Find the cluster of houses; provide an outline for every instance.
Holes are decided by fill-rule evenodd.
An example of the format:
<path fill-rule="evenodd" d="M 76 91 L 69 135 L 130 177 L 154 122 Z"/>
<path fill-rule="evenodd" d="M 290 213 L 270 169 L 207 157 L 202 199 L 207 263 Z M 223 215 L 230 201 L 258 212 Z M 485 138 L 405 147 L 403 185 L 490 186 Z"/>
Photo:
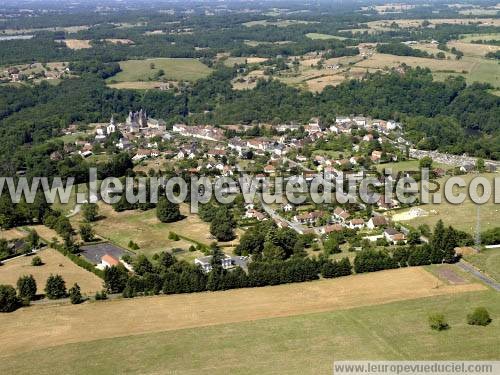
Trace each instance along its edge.
<path fill-rule="evenodd" d="M 26 80 L 29 81 L 37 79 L 41 79 L 52 80 L 59 79 L 65 74 L 70 72 L 69 68 L 63 68 L 61 71 L 56 68 L 50 70 L 46 69 L 39 63 L 33 63 L 23 67 L 19 68 L 15 66 L 5 69 L 1 75 L 0 73 L 0 81 L 5 82 L 10 82 L 14 83 Z"/>

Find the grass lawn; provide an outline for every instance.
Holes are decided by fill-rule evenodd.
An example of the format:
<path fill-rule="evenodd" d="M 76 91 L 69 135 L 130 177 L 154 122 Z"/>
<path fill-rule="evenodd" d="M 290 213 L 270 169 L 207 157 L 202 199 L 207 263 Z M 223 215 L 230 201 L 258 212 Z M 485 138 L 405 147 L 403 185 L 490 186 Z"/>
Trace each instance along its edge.
<path fill-rule="evenodd" d="M 142 211 L 137 210 L 121 212 L 115 212 L 112 207 L 106 204 L 99 203 L 99 212 L 104 218 L 96 222 L 94 227 L 96 234 L 124 248 L 128 248 L 128 244 L 131 240 L 141 246 L 139 251 L 148 255 L 175 248 L 180 248 L 187 250 L 193 243 L 182 239 L 178 241 L 168 239 L 169 232 L 173 232 L 204 244 L 209 245 L 213 240 L 209 238 L 209 225 L 201 220 L 198 215 L 190 214 L 188 205 L 181 205 L 181 213 L 186 216 L 183 220 L 172 223 L 161 223 L 156 216 L 156 210 Z M 78 227 L 81 217 L 81 213 L 72 218 L 73 226 Z M 190 259 L 202 254 L 198 252 L 186 252 L 185 255 Z"/>
<path fill-rule="evenodd" d="M 465 259 L 487 274 L 492 277 L 496 280 L 500 282 L 500 249 L 486 249 L 477 254 L 469 255 L 465 256 Z"/>
<path fill-rule="evenodd" d="M 398 360 L 448 360 L 453 359 L 476 360 L 497 360 L 500 341 L 500 293 L 489 291 L 464 293 L 336 311 L 218 325 L 75 343 L 2 357 L 2 366 L 6 373 L 27 374 L 77 373 L 82 374 L 114 374 L 118 373 L 143 374 L 175 373 L 180 374 L 208 373 L 215 374 L 332 374 L 332 360 L 362 359 L 377 360 L 387 359 Z M 467 313 L 477 306 L 486 306 L 494 320 L 488 327 L 469 326 L 465 321 Z M 435 312 L 443 313 L 451 327 L 448 331 L 436 332 L 431 330 L 427 324 L 428 315 Z"/>
<path fill-rule="evenodd" d="M 347 39 L 343 37 L 326 34 L 318 33 L 307 33 L 306 36 L 307 37 L 314 40 L 324 40 L 333 39 L 343 40 Z"/>
<path fill-rule="evenodd" d="M 444 182 L 450 177 L 446 177 L 437 180 L 441 186 L 440 190 L 442 194 L 442 203 L 438 204 L 430 204 L 418 206 L 424 210 L 427 211 L 428 215 L 402 221 L 402 223 L 417 227 L 422 224 L 426 224 L 433 228 L 439 219 L 442 219 L 445 225 L 451 225 L 457 229 L 465 231 L 471 234 L 475 233 L 476 223 L 476 211 L 477 207 L 468 196 L 463 203 L 458 205 L 449 203 L 444 199 Z M 500 207 L 493 202 L 493 197 L 488 202 L 482 205 L 480 209 L 482 230 L 493 228 L 499 225 L 498 220 L 500 213 Z M 463 175 L 467 187 L 471 179 L 478 176 L 474 174 Z M 492 181 L 499 174 L 489 174 L 485 173 L 480 175 Z M 397 213 L 392 219 L 399 220 L 397 215 L 404 215 L 408 210 L 397 211 Z M 459 191 L 467 194 L 466 187 Z M 455 194 L 460 193 L 456 188 Z"/>
<path fill-rule="evenodd" d="M 155 59 L 134 60 L 130 60 L 119 62 L 122 70 L 116 75 L 108 79 L 108 83 L 125 82 L 146 81 L 155 80 L 154 75 L 162 68 L 165 73 L 164 77 L 169 80 L 178 80 L 195 81 L 208 75 L 212 70 L 197 59 L 185 58 L 153 58 Z M 154 69 L 151 69 L 151 64 L 154 64 Z"/>

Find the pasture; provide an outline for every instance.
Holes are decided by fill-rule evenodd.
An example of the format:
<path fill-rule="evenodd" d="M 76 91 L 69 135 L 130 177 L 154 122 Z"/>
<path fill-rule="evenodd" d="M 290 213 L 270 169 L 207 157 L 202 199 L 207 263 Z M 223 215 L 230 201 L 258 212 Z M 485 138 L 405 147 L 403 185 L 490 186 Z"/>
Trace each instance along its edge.
<path fill-rule="evenodd" d="M 454 194 L 463 193 L 467 195 L 465 201 L 460 204 L 451 204 L 444 199 L 444 183 L 450 177 L 445 177 L 437 180 L 440 185 L 440 195 L 442 199 L 442 203 L 438 204 L 429 204 L 417 206 L 427 212 L 427 216 L 422 216 L 403 221 L 404 224 L 408 224 L 414 227 L 424 224 L 434 227 L 438 220 L 442 219 L 445 225 L 452 225 L 454 228 L 465 231 L 471 234 L 475 233 L 476 223 L 476 215 L 477 205 L 471 199 L 466 188 L 459 188 L 455 187 Z M 480 207 L 481 223 L 482 230 L 493 228 L 498 226 L 498 220 L 500 213 L 500 205 L 493 203 L 493 196 L 489 201 Z M 397 221 L 409 218 L 406 214 L 409 210 L 402 210 L 394 212 L 393 220 Z M 478 175 L 471 174 L 462 176 L 467 186 L 472 179 Z M 494 178 L 499 174 L 482 174 L 481 176 L 485 177 L 493 183 Z"/>
<path fill-rule="evenodd" d="M 42 250 L 37 254 L 42 260 L 44 264 L 41 266 L 31 266 L 32 256 L 25 256 L 5 262 L 0 268 L 0 284 L 10 284 L 15 286 L 18 278 L 24 275 L 33 275 L 37 283 L 37 293 L 44 293 L 45 284 L 48 277 L 52 274 L 58 274 L 62 276 L 66 283 L 66 287 L 69 288 L 76 282 L 79 284 L 83 293 L 90 295 L 102 289 L 103 281 L 94 274 L 78 266 L 66 257 L 54 249 L 47 248 Z"/>
<path fill-rule="evenodd" d="M 120 62 L 121 72 L 108 79 L 108 83 L 133 82 L 145 82 L 158 80 L 155 75 L 161 70 L 165 72 L 163 77 L 167 80 L 184 81 L 195 81 L 208 75 L 212 70 L 197 59 L 187 58 L 153 58 L 155 59 L 133 60 L 129 60 Z"/>
<path fill-rule="evenodd" d="M 463 359 L 496 359 L 500 335 L 500 294 L 489 290 L 461 293 L 461 286 L 442 286 L 451 292 L 442 294 L 443 288 L 434 289 L 426 280 L 434 282 L 435 277 L 418 268 L 416 279 L 412 268 L 309 283 L 201 294 L 151 297 L 129 300 L 118 300 L 74 306 L 39 306 L 0 316 L 2 352 L 2 366 L 7 373 L 29 374 L 35 371 L 40 374 L 77 372 L 81 374 L 99 373 L 104 374 L 126 373 L 141 374 L 175 373 L 186 374 L 209 372 L 214 374 L 243 373 L 330 374 L 333 359 L 448 359 L 460 352 Z M 468 326 L 464 315 L 478 305 L 488 307 L 494 322 L 487 328 Z M 452 328 L 443 332 L 432 331 L 427 324 L 428 314 L 443 311 Z M 387 296 L 405 288 L 402 300 L 390 300 Z M 419 292 L 426 288 L 431 296 L 415 299 L 414 285 Z M 387 277 L 394 279 L 387 283 Z"/>
<path fill-rule="evenodd" d="M 67 47 L 74 50 L 85 49 L 91 48 L 90 40 L 69 39 L 68 39 L 66 39 L 63 41 Z"/>

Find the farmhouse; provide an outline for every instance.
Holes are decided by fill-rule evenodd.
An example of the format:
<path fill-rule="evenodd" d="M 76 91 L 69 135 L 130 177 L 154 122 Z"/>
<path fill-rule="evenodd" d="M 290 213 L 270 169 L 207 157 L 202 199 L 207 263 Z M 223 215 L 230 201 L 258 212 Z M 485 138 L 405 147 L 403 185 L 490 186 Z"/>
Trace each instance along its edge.
<path fill-rule="evenodd" d="M 105 254 L 101 259 L 101 263 L 100 264 L 102 268 L 106 268 L 114 266 L 117 266 L 120 262 L 117 258 L 109 254 Z"/>

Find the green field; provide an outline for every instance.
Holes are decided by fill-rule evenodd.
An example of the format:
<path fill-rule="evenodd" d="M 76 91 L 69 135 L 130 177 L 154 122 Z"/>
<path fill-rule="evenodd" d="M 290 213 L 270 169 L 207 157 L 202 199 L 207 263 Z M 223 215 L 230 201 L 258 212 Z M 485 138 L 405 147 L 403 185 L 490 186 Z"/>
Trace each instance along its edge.
<path fill-rule="evenodd" d="M 428 298 L 346 310 L 188 329 L 70 344 L 2 358 L 3 373 L 30 374 L 74 373 L 79 374 L 114 374 L 118 373 L 139 374 L 196 374 L 200 373 L 221 374 L 332 374 L 332 360 L 350 359 L 437 360 L 461 359 L 474 360 L 497 360 L 500 343 L 500 293 L 492 291 L 485 291 Z M 465 322 L 466 314 L 477 306 L 485 306 L 489 311 L 494 321 L 487 327 L 470 326 Z M 431 330 L 427 324 L 428 315 L 434 312 L 443 312 L 451 327 L 448 331 L 436 332 Z"/>
<path fill-rule="evenodd" d="M 436 181 L 441 184 L 442 203 L 438 204 L 430 204 L 418 206 L 424 210 L 427 211 L 428 215 L 414 218 L 410 220 L 403 220 L 399 217 L 409 210 L 401 210 L 396 212 L 393 219 L 397 221 L 401 220 L 401 223 L 417 227 L 422 224 L 426 224 L 432 227 L 436 224 L 439 219 L 442 219 L 445 225 L 451 225 L 457 229 L 465 231 L 471 234 L 475 233 L 476 223 L 476 215 L 477 205 L 467 196 L 463 203 L 457 205 L 449 203 L 444 199 L 444 182 L 450 177 L 445 177 Z M 488 202 L 482 205 L 480 209 L 482 231 L 499 226 L 498 218 L 500 217 L 500 209 L 499 205 L 494 203 L 492 197 Z M 471 179 L 478 176 L 474 174 L 463 175 L 467 187 Z M 480 174 L 484 177 L 493 182 L 493 179 L 500 175 L 491 173 L 492 174 Z M 467 194 L 466 187 L 459 191 Z M 460 192 L 455 188 L 455 195 Z"/>
<path fill-rule="evenodd" d="M 318 33 L 307 33 L 306 36 L 307 37 L 314 40 L 322 40 L 335 39 L 342 40 L 347 39 L 343 37 L 326 34 Z"/>
<path fill-rule="evenodd" d="M 465 256 L 465 259 L 487 274 L 492 277 L 496 280 L 500 282 L 500 249 L 486 249 L 477 254 Z"/>
<path fill-rule="evenodd" d="M 386 169 L 391 169 L 393 174 L 396 174 L 402 171 L 420 171 L 419 164 L 419 160 L 407 160 L 404 161 L 389 163 L 378 164 L 376 167 L 378 172 L 382 172 Z M 450 169 L 451 167 L 446 165 L 434 162 L 432 167 L 437 168 Z"/>
<path fill-rule="evenodd" d="M 155 80 L 155 75 L 161 68 L 165 73 L 164 78 L 168 80 L 178 80 L 193 81 L 207 76 L 212 70 L 198 60 L 189 58 L 154 58 L 156 59 L 134 60 L 129 60 L 120 62 L 121 72 L 109 79 L 108 82 L 129 82 Z M 151 69 L 151 64 L 154 64 L 154 69 Z"/>
<path fill-rule="evenodd" d="M 474 40 L 500 40 L 500 33 L 482 33 L 480 34 L 471 34 L 461 35 L 460 40 L 466 42 L 470 42 Z"/>

